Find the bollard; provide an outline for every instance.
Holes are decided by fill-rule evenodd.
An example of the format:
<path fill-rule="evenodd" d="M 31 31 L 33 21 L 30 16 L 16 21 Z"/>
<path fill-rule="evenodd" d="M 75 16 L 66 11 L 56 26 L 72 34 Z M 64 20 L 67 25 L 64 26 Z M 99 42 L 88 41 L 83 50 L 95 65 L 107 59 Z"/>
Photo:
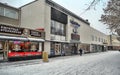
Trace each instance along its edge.
<path fill-rule="evenodd" d="M 48 53 L 47 52 L 43 52 L 42 58 L 43 60 L 43 62 L 49 62 L 48 57 Z"/>

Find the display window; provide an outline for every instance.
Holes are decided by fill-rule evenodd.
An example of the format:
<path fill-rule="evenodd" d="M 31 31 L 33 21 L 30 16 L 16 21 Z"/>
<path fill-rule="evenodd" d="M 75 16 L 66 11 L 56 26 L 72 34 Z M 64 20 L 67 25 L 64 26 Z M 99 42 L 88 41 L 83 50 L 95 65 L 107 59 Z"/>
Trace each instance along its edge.
<path fill-rule="evenodd" d="M 39 51 L 39 43 L 35 42 L 31 42 L 17 41 L 10 41 L 9 44 L 9 50 L 12 52 L 35 52 Z"/>
<path fill-rule="evenodd" d="M 40 56 L 42 53 L 42 43 L 38 42 L 40 43 L 36 42 L 31 42 L 17 41 L 9 41 L 9 51 L 8 56 L 9 58 L 14 57 L 20 57 L 33 56 Z"/>
<path fill-rule="evenodd" d="M 0 50 L 3 50 L 3 43 L 4 42 L 0 41 Z"/>

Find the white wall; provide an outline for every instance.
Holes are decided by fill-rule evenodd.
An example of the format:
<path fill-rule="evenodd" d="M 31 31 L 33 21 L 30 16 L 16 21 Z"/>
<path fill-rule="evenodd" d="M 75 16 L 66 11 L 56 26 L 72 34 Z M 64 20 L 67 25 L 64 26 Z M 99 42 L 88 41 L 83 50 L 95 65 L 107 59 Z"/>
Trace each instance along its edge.
<path fill-rule="evenodd" d="M 71 40 L 71 35 L 73 27 L 71 25 L 70 20 L 73 20 L 79 24 L 80 24 L 80 27 L 78 29 L 78 34 L 80 35 L 80 39 L 81 43 L 90 44 L 102 44 L 104 43 L 100 41 L 99 43 L 99 36 L 101 40 L 102 39 L 108 40 L 107 39 L 107 35 L 106 35 L 103 33 L 91 27 L 87 24 L 79 20 L 77 20 L 77 19 L 70 16 L 68 16 L 68 20 L 67 31 L 67 39 L 70 40 Z M 97 41 L 94 40 L 93 42 L 92 37 L 92 35 L 97 37 Z M 95 38 L 94 37 L 94 39 L 95 39 Z"/>
<path fill-rule="evenodd" d="M 107 35 L 91 27 L 90 30 L 91 28 L 90 32 L 91 31 L 90 35 L 91 39 L 91 43 L 94 44 L 103 44 L 103 42 L 101 40 L 102 38 L 104 42 L 104 38 L 106 43 L 107 41 Z M 92 34 L 94 37 L 94 41 L 92 41 L 92 36 L 91 38 Z M 95 37 L 95 35 L 97 38 L 97 42 Z M 99 40 L 100 37 L 100 42 Z"/>
<path fill-rule="evenodd" d="M 70 16 L 68 16 L 68 26 L 67 31 L 68 35 L 67 33 L 68 37 L 67 35 L 68 40 L 71 40 L 71 33 L 73 33 L 72 29 L 74 28 L 71 26 L 70 20 L 73 20 L 79 24 L 80 24 L 80 27 L 78 29 L 78 34 L 80 35 L 80 39 L 81 43 L 90 43 L 90 36 L 89 32 L 90 34 L 90 29 L 89 25 L 87 25 L 81 21 L 76 19 L 77 18 L 74 18 Z"/>
<path fill-rule="evenodd" d="M 30 28 L 31 29 L 44 28 L 44 23 L 45 19 L 44 21 L 45 16 L 44 18 L 45 14 L 45 10 L 44 12 L 45 5 L 45 1 L 43 0 L 39 0 L 37 1 L 32 3 L 21 8 L 21 27 Z"/>

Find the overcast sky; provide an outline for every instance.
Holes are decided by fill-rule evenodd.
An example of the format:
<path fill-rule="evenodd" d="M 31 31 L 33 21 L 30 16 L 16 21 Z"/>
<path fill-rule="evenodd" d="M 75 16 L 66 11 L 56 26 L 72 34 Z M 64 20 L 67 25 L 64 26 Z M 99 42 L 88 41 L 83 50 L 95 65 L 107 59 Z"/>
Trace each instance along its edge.
<path fill-rule="evenodd" d="M 96 10 L 92 9 L 84 13 L 83 13 L 86 8 L 87 8 L 89 3 L 94 0 L 52 0 L 66 8 L 72 12 L 76 14 L 84 19 L 88 19 L 90 23 L 91 26 L 96 29 L 106 34 L 109 34 L 109 30 L 105 28 L 109 28 L 108 27 L 100 22 L 99 21 L 100 18 L 102 13 L 103 13 L 103 10 L 101 10 L 105 7 L 105 3 L 104 5 L 105 2 L 106 4 L 108 0 L 103 0 L 104 2 L 103 4 L 103 2 L 101 2 L 96 6 Z M 7 4 L 15 7 L 19 7 L 32 1 L 35 1 L 33 0 L 0 0 L 0 2 L 7 3 L 9 3 Z"/>

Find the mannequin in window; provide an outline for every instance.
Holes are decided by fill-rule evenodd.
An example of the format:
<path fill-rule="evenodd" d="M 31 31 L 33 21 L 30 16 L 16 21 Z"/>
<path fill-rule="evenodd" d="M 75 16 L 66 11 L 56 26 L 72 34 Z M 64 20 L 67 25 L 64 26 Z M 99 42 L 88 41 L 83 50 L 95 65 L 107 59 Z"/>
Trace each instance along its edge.
<path fill-rule="evenodd" d="M 31 46 L 31 51 L 34 51 L 32 52 L 37 51 L 36 45 L 34 44 L 32 45 Z"/>
<path fill-rule="evenodd" d="M 15 44 L 13 50 L 16 51 L 20 51 L 21 50 L 19 45 L 17 44 Z"/>

